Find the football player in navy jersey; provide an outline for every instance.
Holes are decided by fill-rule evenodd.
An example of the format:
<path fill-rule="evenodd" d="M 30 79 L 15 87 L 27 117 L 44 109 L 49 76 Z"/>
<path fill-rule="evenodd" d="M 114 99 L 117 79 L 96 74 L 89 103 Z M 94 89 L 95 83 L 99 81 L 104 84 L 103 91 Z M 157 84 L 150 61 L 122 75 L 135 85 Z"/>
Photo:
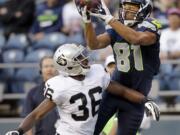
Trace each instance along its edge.
<path fill-rule="evenodd" d="M 112 77 L 112 79 L 130 88 L 137 89 L 143 94 L 147 96 L 151 88 L 153 76 L 157 74 L 159 69 L 160 64 L 159 53 L 159 38 L 160 36 L 158 31 L 161 26 L 161 24 L 156 20 L 149 18 L 152 11 L 153 6 L 151 0 L 121 0 L 120 3 L 119 15 L 119 19 L 117 19 L 111 15 L 103 0 L 101 0 L 101 4 L 96 12 L 92 12 L 88 11 L 86 6 L 84 7 L 78 8 L 79 11 L 85 24 L 85 35 L 87 43 L 90 49 L 94 50 L 104 48 L 111 44 L 115 56 L 116 64 L 116 69 Z M 104 126 L 109 119 L 114 113 L 118 112 L 118 135 L 135 135 L 141 123 L 143 117 L 144 111 L 144 106 L 131 103 L 125 99 L 120 99 L 106 91 L 105 90 L 103 97 L 100 108 L 99 113 L 98 119 L 94 133 L 94 135 L 99 135 Z M 94 16 L 104 20 L 109 28 L 106 32 L 100 35 L 96 36 L 91 20 L 90 16 Z M 158 121 L 158 116 L 153 118 Z"/>

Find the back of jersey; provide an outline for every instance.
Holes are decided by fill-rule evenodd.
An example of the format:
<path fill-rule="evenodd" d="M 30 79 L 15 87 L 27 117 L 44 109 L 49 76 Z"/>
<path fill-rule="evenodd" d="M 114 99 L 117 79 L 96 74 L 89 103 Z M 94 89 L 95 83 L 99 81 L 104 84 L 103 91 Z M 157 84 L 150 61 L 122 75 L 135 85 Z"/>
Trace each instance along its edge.
<path fill-rule="evenodd" d="M 47 98 L 49 98 L 54 102 L 57 104 L 60 116 L 60 121 L 57 130 L 58 133 L 64 135 L 93 135 L 94 128 L 96 123 L 98 110 L 101 98 L 102 90 L 106 88 L 108 86 L 110 79 L 109 75 L 107 75 L 102 66 L 97 65 L 93 65 L 92 67 L 91 65 L 90 71 L 87 75 L 85 79 L 83 81 L 79 81 L 69 77 L 58 76 L 51 79 L 47 81 L 46 86 L 46 91 L 45 93 L 52 93 L 50 94 L 45 94 Z M 49 89 L 54 92 L 47 92 L 48 90 Z"/>

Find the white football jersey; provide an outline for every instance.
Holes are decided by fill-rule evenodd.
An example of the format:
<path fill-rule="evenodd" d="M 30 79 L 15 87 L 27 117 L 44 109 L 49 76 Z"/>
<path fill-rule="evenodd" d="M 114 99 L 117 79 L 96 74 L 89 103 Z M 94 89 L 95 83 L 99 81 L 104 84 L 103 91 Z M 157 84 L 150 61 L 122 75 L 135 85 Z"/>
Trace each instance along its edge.
<path fill-rule="evenodd" d="M 83 81 L 79 81 L 74 79 L 70 77 L 65 77 L 61 75 L 52 78 L 46 82 L 45 95 L 46 97 L 51 99 L 57 105 L 60 117 L 60 121 L 57 128 L 57 132 L 61 135 L 93 135 L 94 130 L 97 118 L 97 115 L 99 107 L 100 101 L 102 97 L 101 95 L 103 90 L 106 89 L 109 84 L 110 80 L 110 76 L 109 74 L 105 72 L 104 68 L 100 65 L 98 64 L 93 64 L 95 65 L 91 65 L 90 70 Z"/>

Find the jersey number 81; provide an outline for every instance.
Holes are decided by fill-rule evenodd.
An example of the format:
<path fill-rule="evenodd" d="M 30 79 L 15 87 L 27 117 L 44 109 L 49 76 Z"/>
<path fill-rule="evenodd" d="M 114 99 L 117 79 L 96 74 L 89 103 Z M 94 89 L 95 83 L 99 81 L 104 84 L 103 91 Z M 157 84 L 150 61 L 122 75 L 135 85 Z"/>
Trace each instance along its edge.
<path fill-rule="evenodd" d="M 130 47 L 127 43 L 116 43 L 113 48 L 116 55 L 117 66 L 118 70 L 124 72 L 128 72 L 130 69 L 130 62 L 129 58 L 131 50 L 133 50 L 134 66 L 137 71 L 142 71 L 143 69 L 143 63 L 141 50 L 140 46 L 131 45 Z"/>

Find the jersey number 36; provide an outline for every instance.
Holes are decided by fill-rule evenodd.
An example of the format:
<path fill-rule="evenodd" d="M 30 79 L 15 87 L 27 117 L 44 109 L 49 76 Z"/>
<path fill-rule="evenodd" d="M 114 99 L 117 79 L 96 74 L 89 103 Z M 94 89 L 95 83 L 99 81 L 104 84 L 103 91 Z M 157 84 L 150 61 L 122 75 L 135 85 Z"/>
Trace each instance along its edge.
<path fill-rule="evenodd" d="M 73 104 L 79 100 L 81 100 L 82 104 L 78 106 L 79 111 L 82 111 L 83 113 L 83 115 L 72 114 L 72 118 L 77 121 L 83 121 L 87 120 L 90 114 L 90 111 L 89 111 L 91 108 L 91 112 L 93 117 L 98 113 L 98 108 L 100 107 L 98 107 L 100 103 L 101 99 L 96 100 L 95 98 L 95 94 L 101 94 L 102 92 L 102 88 L 100 87 L 95 87 L 97 88 L 90 89 L 88 93 L 89 98 L 90 96 L 91 102 L 91 107 L 89 110 L 87 107 L 87 103 L 88 101 L 86 95 L 81 92 L 75 95 L 70 98 L 70 104 Z"/>

